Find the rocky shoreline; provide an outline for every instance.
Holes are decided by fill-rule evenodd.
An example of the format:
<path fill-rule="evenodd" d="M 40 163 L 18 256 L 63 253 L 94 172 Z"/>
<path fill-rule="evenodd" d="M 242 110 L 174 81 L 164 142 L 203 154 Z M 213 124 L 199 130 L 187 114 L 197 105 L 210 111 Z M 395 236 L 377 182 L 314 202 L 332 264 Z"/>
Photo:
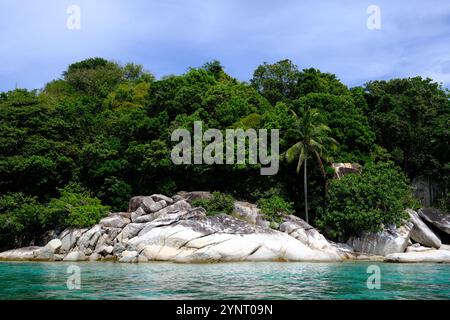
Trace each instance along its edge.
<path fill-rule="evenodd" d="M 284 216 L 277 230 L 271 229 L 255 205 L 247 202 L 235 201 L 233 215 L 207 216 L 205 209 L 191 206 L 192 200 L 210 197 L 209 192 L 181 192 L 172 197 L 156 194 L 149 196 L 140 196 L 131 198 L 128 212 L 112 213 L 90 229 L 66 229 L 42 247 L 28 247 L 10 250 L 0 253 L 0 260 L 13 261 L 115 261 L 127 263 L 142 263 L 152 261 L 167 261 L 185 263 L 200 263 L 246 261 L 302 261 L 335 262 L 349 260 L 373 260 L 391 262 L 434 262 L 441 263 L 450 262 L 450 246 L 442 243 L 442 241 L 428 225 L 432 225 L 450 236 L 450 216 L 434 209 L 408 210 L 410 219 L 398 228 L 394 226 L 386 226 L 383 231 L 350 238 L 347 243 L 334 243 L 328 240 L 314 228 L 298 217 L 292 216 Z"/>

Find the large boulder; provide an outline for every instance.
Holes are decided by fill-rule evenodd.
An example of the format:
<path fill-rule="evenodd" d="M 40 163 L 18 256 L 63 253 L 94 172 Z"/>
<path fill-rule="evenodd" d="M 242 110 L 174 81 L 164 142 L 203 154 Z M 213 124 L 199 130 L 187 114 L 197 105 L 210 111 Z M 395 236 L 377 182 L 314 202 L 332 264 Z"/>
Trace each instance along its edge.
<path fill-rule="evenodd" d="M 143 200 L 146 197 L 144 196 L 135 196 L 130 199 L 129 204 L 128 210 L 129 212 L 133 212 L 137 210 L 141 205 Z"/>
<path fill-rule="evenodd" d="M 99 237 L 102 232 L 102 228 L 100 224 L 96 224 L 92 228 L 82 234 L 77 242 L 78 247 L 80 248 L 84 248 L 86 249 L 91 247 L 95 248 L 96 243 Z"/>
<path fill-rule="evenodd" d="M 394 225 L 386 225 L 381 232 L 373 233 L 365 233 L 359 237 L 351 237 L 348 242 L 349 245 L 353 247 L 355 251 L 367 254 L 385 256 L 392 253 L 403 253 L 408 245 L 410 235 L 414 225 L 410 222 L 406 222 L 398 228 Z"/>
<path fill-rule="evenodd" d="M 234 201 L 233 216 L 241 220 L 264 227 L 269 227 L 270 222 L 265 220 L 263 216 L 260 212 L 260 209 L 254 204 L 248 202 L 242 201 Z"/>
<path fill-rule="evenodd" d="M 61 253 L 65 253 L 71 250 L 76 244 L 78 240 L 81 236 L 83 233 L 87 231 L 87 229 L 76 229 L 70 228 L 65 230 L 60 234 L 59 239 L 61 240 L 62 244 L 60 249 Z"/>
<path fill-rule="evenodd" d="M 426 220 L 427 221 L 435 226 L 444 232 L 448 234 L 450 234 L 450 214 L 444 212 L 440 210 L 433 208 L 421 208 L 418 213 L 422 219 Z"/>
<path fill-rule="evenodd" d="M 62 241 L 59 239 L 54 239 L 50 241 L 49 241 L 45 247 L 42 249 L 44 250 L 51 253 L 55 254 L 59 253 L 60 248 L 61 250 L 62 245 Z"/>
<path fill-rule="evenodd" d="M 154 201 L 158 202 L 159 201 L 166 201 L 164 202 L 168 205 L 170 205 L 174 203 L 174 200 L 171 198 L 161 194 L 155 194 L 151 195 L 151 197 Z"/>
<path fill-rule="evenodd" d="M 169 197 L 159 194 L 154 194 L 150 196 L 136 196 L 130 199 L 129 204 L 128 212 L 134 212 L 139 208 L 143 208 L 147 211 L 153 212 L 159 210 L 161 205 L 165 206 L 173 204 L 173 199 Z"/>
<path fill-rule="evenodd" d="M 119 262 L 131 263 L 135 263 L 139 261 L 138 260 L 139 253 L 135 251 L 123 251 L 119 260 Z"/>
<path fill-rule="evenodd" d="M 421 244 L 417 243 L 412 245 L 411 245 L 407 247 L 406 252 L 421 252 L 425 251 L 436 250 L 436 248 L 425 247 L 420 245 Z"/>
<path fill-rule="evenodd" d="M 84 261 L 88 260 L 88 257 L 81 251 L 76 250 L 70 252 L 64 257 L 63 261 Z"/>
<path fill-rule="evenodd" d="M 130 239 L 134 237 L 144 228 L 145 224 L 143 223 L 129 223 L 122 231 L 122 239 Z"/>
<path fill-rule="evenodd" d="M 34 260 L 35 257 L 41 248 L 42 247 L 30 246 L 32 247 L 27 247 L 9 250 L 4 252 L 0 253 L 0 260 L 6 260 L 23 261 Z"/>
<path fill-rule="evenodd" d="M 279 231 L 289 234 L 292 237 L 298 240 L 307 246 L 313 249 L 318 250 L 329 252 L 332 254 L 341 256 L 344 258 L 348 258 L 351 256 L 347 254 L 348 248 L 342 249 L 336 246 L 331 243 L 318 231 L 313 227 L 300 218 L 292 215 L 287 215 L 283 217 L 284 222 L 280 224 Z"/>
<path fill-rule="evenodd" d="M 34 256 L 34 260 L 43 261 L 54 261 L 55 259 L 55 255 L 57 255 L 62 247 L 62 243 L 60 239 L 54 239 L 50 241 L 41 249 L 35 251 Z"/>
<path fill-rule="evenodd" d="M 177 214 L 186 210 L 191 209 L 191 205 L 185 200 L 179 200 L 173 204 L 162 209 L 156 212 L 139 216 L 132 221 L 135 223 L 147 223 L 152 221 L 160 217 L 162 217 L 168 214 Z"/>
<path fill-rule="evenodd" d="M 279 227 L 279 231 L 286 233 L 312 248 L 321 250 L 331 248 L 331 244 L 327 241 L 323 235 L 321 234 L 313 227 L 300 218 L 299 218 L 292 215 L 284 217 L 285 222 L 281 223 Z"/>
<path fill-rule="evenodd" d="M 134 211 L 131 213 L 131 221 L 134 222 L 135 222 L 135 220 L 141 216 L 146 215 L 146 212 L 140 207 L 138 208 Z"/>
<path fill-rule="evenodd" d="M 414 226 L 412 230 L 410 235 L 411 239 L 425 246 L 431 247 L 438 248 L 442 245 L 441 241 L 431 229 L 422 221 L 417 213 L 410 209 L 406 209 L 410 217 L 410 221 L 412 222 Z"/>
<path fill-rule="evenodd" d="M 121 215 L 117 213 L 113 213 L 108 216 L 109 217 L 103 218 L 100 222 L 100 223 L 103 227 L 118 228 L 122 228 L 126 225 L 132 221 L 130 219 L 126 218 Z"/>
<path fill-rule="evenodd" d="M 150 197 L 145 197 L 142 202 L 141 207 L 146 213 L 152 213 L 158 211 L 167 206 L 167 203 L 163 200 L 157 201 L 153 200 L 153 198 L 149 196 Z"/>
<path fill-rule="evenodd" d="M 414 252 L 398 253 L 390 254 L 385 257 L 385 261 L 388 262 L 415 263 L 423 263 L 427 262 L 442 263 L 450 263 L 450 251 L 442 250 L 427 250 L 429 251 Z"/>
<path fill-rule="evenodd" d="M 178 215 L 174 213 L 156 219 L 148 223 L 138 236 L 131 239 L 127 245 L 127 250 L 131 251 L 142 252 L 148 260 L 155 260 L 185 262 L 249 261 L 336 261 L 341 260 L 340 256 L 321 250 L 313 250 L 303 243 L 284 233 L 277 231 L 253 225 L 229 216 L 221 216 L 205 217 L 203 210 L 193 209 Z"/>

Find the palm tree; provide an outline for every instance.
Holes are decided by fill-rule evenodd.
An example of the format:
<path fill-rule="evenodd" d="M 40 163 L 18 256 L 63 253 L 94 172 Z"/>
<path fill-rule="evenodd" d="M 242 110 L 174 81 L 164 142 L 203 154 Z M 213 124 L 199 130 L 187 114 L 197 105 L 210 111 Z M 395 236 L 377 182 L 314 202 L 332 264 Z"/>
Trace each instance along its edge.
<path fill-rule="evenodd" d="M 328 150 L 335 148 L 337 144 L 336 140 L 335 140 L 329 136 L 331 130 L 323 121 L 322 117 L 317 109 L 308 109 L 303 112 L 303 116 L 300 118 L 293 112 L 295 119 L 293 127 L 289 130 L 299 141 L 290 147 L 284 154 L 288 163 L 291 163 L 297 160 L 297 166 L 296 171 L 298 175 L 303 164 L 304 186 L 305 212 L 306 223 L 309 223 L 307 193 L 307 161 L 310 156 L 313 156 L 315 160 L 319 165 L 320 169 L 325 180 L 325 190 L 326 188 L 326 174 L 322 160 L 328 161 Z"/>

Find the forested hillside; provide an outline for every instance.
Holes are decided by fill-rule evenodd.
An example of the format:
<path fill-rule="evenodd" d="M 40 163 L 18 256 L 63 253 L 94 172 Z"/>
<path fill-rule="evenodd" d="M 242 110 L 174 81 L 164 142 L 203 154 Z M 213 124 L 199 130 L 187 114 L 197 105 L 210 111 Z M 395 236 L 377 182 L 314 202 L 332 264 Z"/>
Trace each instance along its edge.
<path fill-rule="evenodd" d="M 324 228 L 329 227 L 338 233 L 349 233 L 376 228 L 378 222 L 397 221 L 401 211 L 410 199 L 409 180 L 419 175 L 426 175 L 448 186 L 450 173 L 450 114 L 449 93 L 430 79 L 415 78 L 368 82 L 364 87 L 348 88 L 334 75 L 314 69 L 299 70 L 290 60 L 260 65 L 249 82 L 241 82 L 227 75 L 219 62 L 213 61 L 199 68 L 190 68 L 185 74 L 166 76 L 158 80 L 141 66 L 133 64 L 122 65 L 99 58 L 93 58 L 70 65 L 60 78 L 49 83 L 41 90 L 28 91 L 21 89 L 0 93 L 0 247 L 23 245 L 47 230 L 69 226 L 86 226 L 94 224 L 109 210 L 126 210 L 131 195 L 160 193 L 169 195 L 181 190 L 205 190 L 218 191 L 246 200 L 272 204 L 273 209 L 293 207 L 297 215 L 304 217 L 303 176 L 296 173 L 297 163 L 281 162 L 278 175 L 261 177 L 258 165 L 174 165 L 169 157 L 172 148 L 171 131 L 180 127 L 191 129 L 195 120 L 202 120 L 204 128 L 255 128 L 280 129 L 280 151 L 284 152 L 301 138 L 293 130 L 308 109 L 317 110 L 322 123 L 330 128 L 329 134 L 337 143 L 323 160 L 324 171 L 316 161 L 308 161 L 308 195 L 312 220 Z M 334 183 L 327 182 L 333 175 L 332 162 L 355 162 L 364 166 L 362 180 L 354 181 L 353 177 Z M 442 207 L 449 206 L 448 196 L 439 202 Z M 357 212 L 367 212 L 370 218 L 361 218 Z"/>

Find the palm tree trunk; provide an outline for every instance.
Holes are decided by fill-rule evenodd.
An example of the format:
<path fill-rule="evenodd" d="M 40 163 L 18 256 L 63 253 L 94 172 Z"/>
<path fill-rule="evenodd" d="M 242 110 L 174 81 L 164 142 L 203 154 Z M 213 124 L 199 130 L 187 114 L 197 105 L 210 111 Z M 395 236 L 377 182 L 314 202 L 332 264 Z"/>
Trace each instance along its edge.
<path fill-rule="evenodd" d="M 307 192 L 307 159 L 305 159 L 304 166 L 304 189 L 305 213 L 306 222 L 309 223 L 308 210 Z"/>

